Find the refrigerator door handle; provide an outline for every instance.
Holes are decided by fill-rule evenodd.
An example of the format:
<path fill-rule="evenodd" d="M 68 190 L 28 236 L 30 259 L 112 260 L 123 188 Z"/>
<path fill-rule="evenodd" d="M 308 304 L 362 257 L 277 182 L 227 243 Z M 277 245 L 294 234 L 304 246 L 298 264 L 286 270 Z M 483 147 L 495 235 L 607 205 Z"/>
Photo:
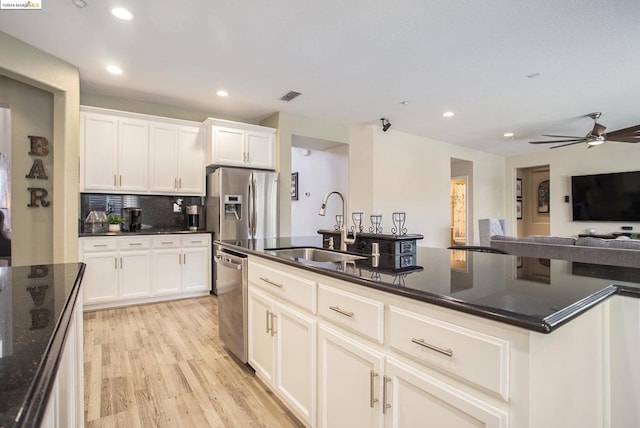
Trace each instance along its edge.
<path fill-rule="evenodd" d="M 252 183 L 253 187 L 252 200 L 253 198 L 252 205 L 252 233 L 251 231 L 252 238 L 256 239 L 257 231 L 257 216 L 256 211 L 257 213 L 256 204 L 256 188 L 257 186 L 256 181 L 254 176 L 252 174 Z"/>
<path fill-rule="evenodd" d="M 253 234 L 253 214 L 254 210 L 253 203 L 254 201 L 253 196 L 254 192 L 253 181 L 253 176 L 251 175 L 249 179 L 248 194 L 248 202 L 247 200 L 248 206 L 247 216 L 248 224 L 248 236 L 250 239 L 254 237 Z"/>

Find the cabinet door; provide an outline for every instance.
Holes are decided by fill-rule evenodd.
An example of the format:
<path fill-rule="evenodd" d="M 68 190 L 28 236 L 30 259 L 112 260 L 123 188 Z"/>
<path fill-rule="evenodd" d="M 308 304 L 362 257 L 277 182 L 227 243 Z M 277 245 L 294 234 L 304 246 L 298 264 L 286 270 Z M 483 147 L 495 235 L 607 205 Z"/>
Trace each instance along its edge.
<path fill-rule="evenodd" d="M 198 247 L 194 248 L 183 248 L 182 273 L 183 291 L 187 292 L 200 291 L 206 291 L 210 289 L 210 269 L 212 262 L 209 248 Z"/>
<path fill-rule="evenodd" d="M 214 127 L 213 132 L 214 136 L 213 140 L 213 158 L 212 160 L 214 164 L 237 166 L 245 166 L 246 153 L 245 146 L 246 131 L 221 127 Z"/>
<path fill-rule="evenodd" d="M 84 304 L 91 304 L 114 301 L 118 299 L 119 294 L 118 269 L 118 252 L 101 252 L 99 253 L 83 253 L 82 261 L 87 264 L 83 281 L 84 293 Z"/>
<path fill-rule="evenodd" d="M 380 427 L 382 423 L 381 394 L 383 359 L 382 354 L 351 338 L 343 335 L 321 324 L 318 331 L 319 362 L 319 391 L 319 420 L 318 426 L 325 428 L 370 427 Z"/>
<path fill-rule="evenodd" d="M 189 194 L 204 195 L 204 183 L 205 179 L 204 160 L 204 136 L 200 127 L 188 127 L 184 126 L 178 128 L 178 144 L 179 150 L 178 163 L 179 161 L 178 170 L 179 190 L 180 194 Z"/>
<path fill-rule="evenodd" d="M 507 413 L 484 402 L 443 382 L 392 358 L 386 359 L 385 375 L 382 380 L 386 389 L 382 396 L 387 398 L 381 405 L 387 407 L 385 411 L 385 427 L 435 427 L 469 428 L 476 427 L 507 428 L 508 424 L 508 418 Z"/>
<path fill-rule="evenodd" d="M 315 426 L 316 394 L 316 320 L 276 301 L 275 306 L 275 329 L 276 351 L 275 388 L 293 410 L 310 426 Z"/>
<path fill-rule="evenodd" d="M 149 160 L 150 162 L 150 191 L 155 192 L 174 193 L 177 189 L 178 169 L 176 160 L 178 156 L 178 137 L 177 129 L 174 125 L 160 124 L 152 124 L 151 131 L 151 139 Z"/>
<path fill-rule="evenodd" d="M 179 294 L 182 289 L 182 253 L 179 247 L 175 249 L 161 249 L 153 251 L 153 260 L 152 262 L 154 279 L 153 283 L 154 287 L 154 293 L 158 295 Z"/>
<path fill-rule="evenodd" d="M 125 191 L 142 192 L 146 192 L 148 188 L 147 184 L 148 164 L 149 127 L 148 122 L 144 121 L 124 118 L 120 120 L 119 132 L 118 155 L 118 184 L 119 190 Z"/>
<path fill-rule="evenodd" d="M 275 139 L 273 134 L 252 132 L 247 132 L 246 139 L 249 165 L 252 167 L 266 169 L 275 169 Z"/>
<path fill-rule="evenodd" d="M 121 286 L 121 299 L 131 298 L 146 297 L 151 295 L 150 282 L 150 251 L 124 251 L 119 253 L 119 267 L 120 269 L 119 278 Z"/>
<path fill-rule="evenodd" d="M 273 319 L 273 315 L 272 300 L 265 295 L 249 287 L 248 298 L 248 337 L 249 363 L 260 377 L 269 385 L 273 384 L 274 358 L 275 347 L 272 333 Z"/>
<path fill-rule="evenodd" d="M 81 190 L 96 191 L 115 190 L 117 186 L 117 162 L 118 120 L 114 117 L 98 114 L 82 113 L 83 120 L 81 136 L 81 142 L 83 151 L 81 160 L 82 168 L 82 177 Z"/>

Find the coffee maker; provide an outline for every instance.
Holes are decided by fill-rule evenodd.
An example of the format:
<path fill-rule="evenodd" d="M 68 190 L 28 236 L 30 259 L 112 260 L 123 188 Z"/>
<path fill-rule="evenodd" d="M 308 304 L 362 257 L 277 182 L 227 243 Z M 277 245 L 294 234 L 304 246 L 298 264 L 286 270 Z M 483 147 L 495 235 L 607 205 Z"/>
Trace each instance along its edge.
<path fill-rule="evenodd" d="M 123 213 L 124 221 L 123 230 L 130 232 L 141 231 L 141 216 L 142 212 L 141 208 L 133 207 L 123 208 Z"/>
<path fill-rule="evenodd" d="M 188 230 L 193 231 L 204 230 L 204 221 L 205 219 L 203 214 L 204 207 L 201 205 L 187 205 L 186 209 L 187 217 L 187 222 Z"/>

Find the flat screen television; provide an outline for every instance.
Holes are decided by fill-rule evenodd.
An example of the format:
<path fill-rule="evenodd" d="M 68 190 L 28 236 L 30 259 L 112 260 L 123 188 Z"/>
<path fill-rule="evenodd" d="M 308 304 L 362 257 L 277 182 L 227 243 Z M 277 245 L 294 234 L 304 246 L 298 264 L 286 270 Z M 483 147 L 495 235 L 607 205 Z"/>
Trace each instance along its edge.
<path fill-rule="evenodd" d="M 640 171 L 604 174 L 572 176 L 572 193 L 573 221 L 587 221 L 636 222 L 640 221 Z"/>

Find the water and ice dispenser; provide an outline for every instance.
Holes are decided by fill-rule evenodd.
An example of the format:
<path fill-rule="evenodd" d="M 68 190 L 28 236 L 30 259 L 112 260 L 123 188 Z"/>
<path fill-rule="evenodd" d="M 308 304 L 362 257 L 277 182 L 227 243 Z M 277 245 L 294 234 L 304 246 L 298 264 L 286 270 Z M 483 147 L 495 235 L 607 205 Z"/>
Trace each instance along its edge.
<path fill-rule="evenodd" d="M 242 195 L 224 195 L 224 220 L 241 220 L 242 210 Z"/>

